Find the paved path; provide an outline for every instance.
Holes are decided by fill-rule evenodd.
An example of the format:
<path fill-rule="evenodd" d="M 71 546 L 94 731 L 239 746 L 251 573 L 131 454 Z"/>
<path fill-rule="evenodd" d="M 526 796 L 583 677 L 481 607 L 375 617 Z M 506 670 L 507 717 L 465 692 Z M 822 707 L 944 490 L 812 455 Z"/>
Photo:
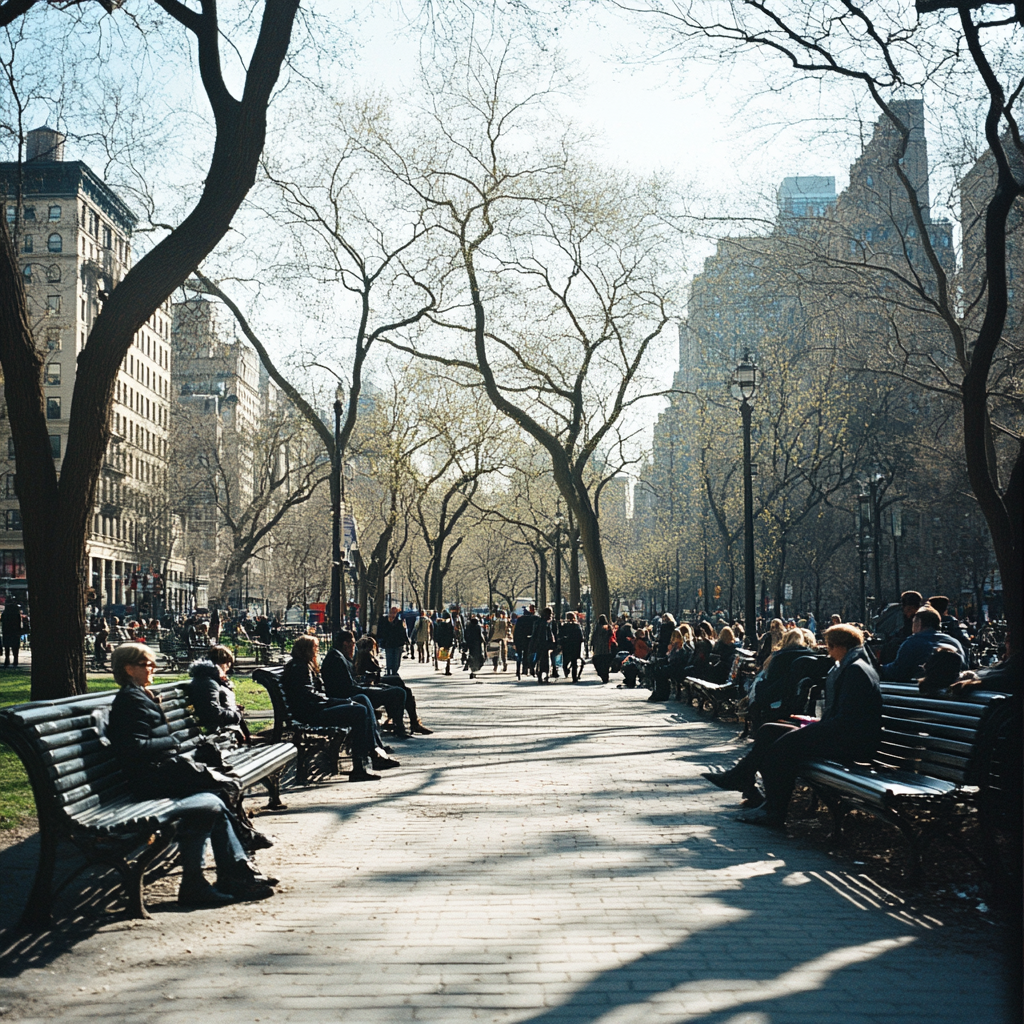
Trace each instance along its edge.
<path fill-rule="evenodd" d="M 696 712 L 646 705 L 646 691 L 627 692 L 592 681 L 578 687 L 517 685 L 505 675 L 473 684 L 461 673 L 443 684 L 431 675 L 417 688 L 425 718 L 438 732 L 403 746 L 404 764 L 376 785 L 329 784 L 292 793 L 289 809 L 266 823 L 280 841 L 260 862 L 285 880 L 283 891 L 269 902 L 220 910 L 180 912 L 172 901 L 155 905 L 154 921 L 88 927 L 79 940 L 18 946 L 17 970 L 0 972 L 0 1002 L 11 1019 L 243 1022 L 314 1021 L 399 1024 L 406 1021 L 631 1024 L 694 1022 L 705 1024 L 1002 1023 L 992 949 L 970 951 L 939 923 L 909 911 L 864 876 L 845 875 L 821 850 L 732 821 L 733 799 L 698 779 L 703 766 L 732 759 L 734 729 L 701 721 Z"/>

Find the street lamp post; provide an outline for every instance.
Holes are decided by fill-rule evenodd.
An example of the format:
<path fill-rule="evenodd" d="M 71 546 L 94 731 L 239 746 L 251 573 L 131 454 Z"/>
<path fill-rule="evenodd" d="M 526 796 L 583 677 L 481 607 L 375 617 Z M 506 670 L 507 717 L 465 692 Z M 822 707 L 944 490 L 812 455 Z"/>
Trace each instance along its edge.
<path fill-rule="evenodd" d="M 752 402 L 757 386 L 757 368 L 749 350 L 736 369 L 733 381 L 740 391 L 740 407 L 743 431 L 744 510 L 745 634 L 748 645 L 756 643 L 756 611 L 753 517 L 752 463 L 751 458 L 751 432 Z"/>
<path fill-rule="evenodd" d="M 563 515 L 556 503 L 555 529 L 555 622 L 560 624 L 562 607 L 561 594 L 561 535 L 563 523 Z"/>
<path fill-rule="evenodd" d="M 343 388 L 338 384 L 334 405 L 334 455 L 331 484 L 332 494 L 332 562 L 331 585 L 331 622 L 332 638 L 341 630 L 341 575 L 343 570 L 341 544 L 342 515 L 341 502 L 341 476 L 342 468 L 340 438 L 343 403 Z"/>
<path fill-rule="evenodd" d="M 876 614 L 884 608 L 885 602 L 882 597 L 881 572 L 881 520 L 878 489 L 884 475 L 881 471 L 875 470 L 871 475 L 869 489 L 871 504 L 872 526 L 872 546 L 875 609 Z"/>
<path fill-rule="evenodd" d="M 862 490 L 858 495 L 858 542 L 859 564 L 859 593 L 861 622 L 867 624 L 867 580 L 868 572 L 866 563 L 868 548 L 870 543 L 871 513 L 870 507 L 871 495 Z"/>

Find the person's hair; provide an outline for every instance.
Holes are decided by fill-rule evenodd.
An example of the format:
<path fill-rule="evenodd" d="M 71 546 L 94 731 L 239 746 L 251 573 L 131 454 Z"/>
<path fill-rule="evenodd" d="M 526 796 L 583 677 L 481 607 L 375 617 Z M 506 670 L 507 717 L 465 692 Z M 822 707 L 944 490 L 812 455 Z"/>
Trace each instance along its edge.
<path fill-rule="evenodd" d="M 694 639 L 694 635 L 692 627 L 689 623 L 684 622 L 677 626 L 683 638 L 684 642 L 691 641 Z"/>
<path fill-rule="evenodd" d="M 208 623 L 200 621 L 196 625 L 196 632 L 204 632 L 208 631 Z"/>
<path fill-rule="evenodd" d="M 111 670 L 117 683 L 123 686 L 133 682 L 125 668 L 130 665 L 141 665 L 151 661 L 156 663 L 156 655 L 147 645 L 136 642 L 128 642 L 122 644 L 115 649 L 111 656 Z"/>
<path fill-rule="evenodd" d="M 735 643 L 735 634 L 730 626 L 726 625 L 721 630 L 718 637 L 718 641 L 724 644 L 730 644 Z"/>
<path fill-rule="evenodd" d="M 608 620 L 606 615 L 602 614 L 598 616 L 597 625 L 601 626 L 608 624 Z"/>
<path fill-rule="evenodd" d="M 817 643 L 817 639 L 814 632 L 806 628 L 802 628 L 801 631 L 804 637 L 805 645 L 809 648 L 815 647 Z"/>
<path fill-rule="evenodd" d="M 304 635 L 299 637 L 294 641 L 291 652 L 292 658 L 311 666 L 315 672 L 319 672 L 319 667 L 317 655 L 319 645 L 315 636 Z"/>
<path fill-rule="evenodd" d="M 566 613 L 565 620 L 567 622 L 576 622 L 576 616 L 575 612 L 570 611 Z M 502 612 L 502 616 L 504 616 L 504 612 Z"/>
<path fill-rule="evenodd" d="M 808 646 L 804 635 L 805 631 L 798 628 L 794 628 L 787 631 L 784 635 L 780 649 L 785 649 L 789 647 L 796 646 L 804 647 Z"/>
<path fill-rule="evenodd" d="M 914 591 L 906 591 L 901 594 L 900 603 L 902 607 L 907 607 L 912 605 L 919 608 L 924 602 L 922 595 L 918 592 Z"/>
<path fill-rule="evenodd" d="M 844 648 L 848 650 L 864 645 L 864 635 L 861 630 L 849 624 L 840 624 L 828 628 L 824 634 L 825 641 L 828 646 Z"/>
<path fill-rule="evenodd" d="M 832 614 L 830 621 L 832 625 L 837 625 L 841 624 L 841 616 L 838 614 Z"/>
<path fill-rule="evenodd" d="M 948 611 L 950 602 L 949 598 L 945 596 L 933 596 L 928 598 L 927 603 L 941 615 L 943 615 Z"/>
<path fill-rule="evenodd" d="M 714 640 L 717 636 L 715 629 L 710 622 L 706 620 L 702 620 L 699 625 L 699 633 L 708 638 Z"/>
<path fill-rule="evenodd" d="M 921 622 L 922 629 L 926 630 L 939 628 L 941 624 L 941 618 L 938 612 L 932 607 L 926 605 L 918 609 L 914 617 Z"/>
<path fill-rule="evenodd" d="M 223 665 L 230 669 L 234 663 L 235 659 L 234 653 L 227 647 L 223 645 L 215 645 L 209 651 L 207 655 L 208 659 L 215 665 Z"/>
<path fill-rule="evenodd" d="M 667 624 L 672 629 L 676 628 L 677 624 L 673 615 L 668 612 L 663 612 L 661 618 L 663 627 Z"/>
<path fill-rule="evenodd" d="M 352 631 L 345 629 L 343 629 L 338 631 L 335 638 L 334 646 L 339 648 L 344 644 L 350 642 L 354 642 L 354 635 Z"/>

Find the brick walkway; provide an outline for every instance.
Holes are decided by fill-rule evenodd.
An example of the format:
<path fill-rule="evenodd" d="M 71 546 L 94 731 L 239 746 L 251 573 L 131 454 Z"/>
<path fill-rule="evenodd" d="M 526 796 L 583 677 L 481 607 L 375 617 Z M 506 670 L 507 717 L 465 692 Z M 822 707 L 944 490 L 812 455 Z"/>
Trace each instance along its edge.
<path fill-rule="evenodd" d="M 780 1024 L 1003 1022 L 993 942 L 970 950 L 938 922 L 911 913 L 866 877 L 845 874 L 821 851 L 731 820 L 735 802 L 697 777 L 705 765 L 731 761 L 735 729 L 703 722 L 694 711 L 645 704 L 646 691 L 627 692 L 589 680 L 579 687 L 518 685 L 505 674 L 475 684 L 460 672 L 445 684 L 431 674 L 416 688 L 425 719 L 438 733 L 402 746 L 403 765 L 375 785 L 328 784 L 290 793 L 288 810 L 263 821 L 280 841 L 260 862 L 283 879 L 283 891 L 269 902 L 220 910 L 180 912 L 170 900 L 154 905 L 154 921 L 93 926 L 73 941 L 19 945 L 16 966 L 0 973 L 0 999 L 9 1019 L 218 1021 L 466 1022 Z"/>

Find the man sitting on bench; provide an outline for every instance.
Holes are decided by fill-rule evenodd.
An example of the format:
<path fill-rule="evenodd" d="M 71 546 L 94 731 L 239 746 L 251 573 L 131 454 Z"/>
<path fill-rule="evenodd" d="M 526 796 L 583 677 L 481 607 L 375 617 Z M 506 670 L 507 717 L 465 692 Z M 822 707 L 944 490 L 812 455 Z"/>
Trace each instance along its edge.
<path fill-rule="evenodd" d="M 360 694 L 369 699 L 374 708 L 383 707 L 393 723 L 395 738 L 402 740 L 409 739 L 409 734 L 404 727 L 404 716 L 407 700 L 407 690 L 400 686 L 364 686 L 359 684 L 356 678 L 353 662 L 355 651 L 355 638 L 350 630 L 341 630 L 337 635 L 335 643 L 325 656 L 321 665 L 321 672 L 327 697 L 333 699 L 348 699 Z M 413 697 L 413 706 L 410 710 L 410 717 L 415 725 L 415 702 Z"/>
<path fill-rule="evenodd" d="M 777 829 L 783 828 L 788 805 L 801 763 L 823 759 L 844 762 L 864 762 L 872 760 L 881 736 L 882 699 L 876 671 L 863 647 L 864 634 L 852 625 L 842 624 L 828 628 L 824 634 L 828 654 L 837 663 L 826 679 L 825 711 L 819 721 L 796 715 L 784 721 L 766 723 L 758 729 L 752 749 L 736 766 L 723 773 L 706 772 L 701 775 L 720 788 L 744 793 L 750 801 L 757 802 L 759 796 L 755 788 L 755 773 L 760 772 L 766 789 L 763 805 L 738 816 L 738 820 Z"/>

